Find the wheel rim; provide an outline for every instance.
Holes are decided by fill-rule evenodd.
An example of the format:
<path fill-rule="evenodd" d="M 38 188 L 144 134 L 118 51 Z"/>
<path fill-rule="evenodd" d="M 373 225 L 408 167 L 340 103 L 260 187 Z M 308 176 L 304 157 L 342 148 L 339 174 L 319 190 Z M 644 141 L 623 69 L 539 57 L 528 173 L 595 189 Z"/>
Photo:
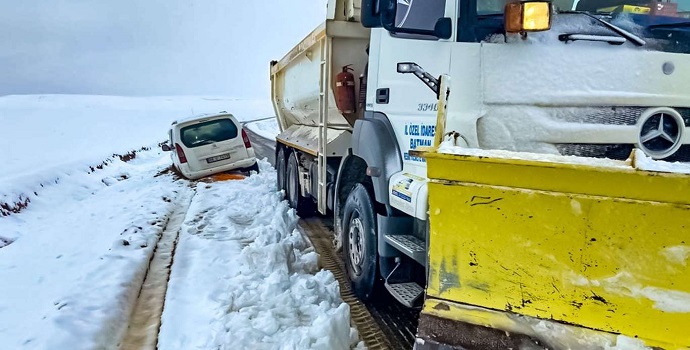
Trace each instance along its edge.
<path fill-rule="evenodd" d="M 353 217 L 350 222 L 348 236 L 349 259 L 350 259 L 353 270 L 357 275 L 361 274 L 364 257 L 364 230 L 362 222 L 359 217 Z"/>

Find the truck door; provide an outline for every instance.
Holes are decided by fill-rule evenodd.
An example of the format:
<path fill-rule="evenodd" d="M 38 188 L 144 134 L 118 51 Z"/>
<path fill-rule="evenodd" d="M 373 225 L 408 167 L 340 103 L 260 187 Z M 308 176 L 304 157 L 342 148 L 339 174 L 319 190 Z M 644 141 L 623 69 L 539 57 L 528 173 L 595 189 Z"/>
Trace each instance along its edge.
<path fill-rule="evenodd" d="M 410 157 L 409 150 L 422 146 L 430 146 L 433 141 L 437 107 L 437 96 L 432 90 L 413 74 L 402 74 L 397 71 L 397 64 L 403 62 L 415 63 L 436 77 L 441 74 L 448 74 L 450 65 L 452 45 L 455 35 L 448 39 L 439 39 L 430 35 L 402 33 L 392 33 L 382 28 L 376 28 L 372 30 L 370 49 L 369 78 L 367 93 L 367 109 L 385 114 L 393 127 L 401 152 L 405 171 L 421 176 L 426 177 L 426 166 L 423 158 Z M 411 29 L 432 30 L 439 19 L 448 16 L 453 23 L 457 19 L 455 1 L 451 0 L 397 0 L 395 27 Z"/>

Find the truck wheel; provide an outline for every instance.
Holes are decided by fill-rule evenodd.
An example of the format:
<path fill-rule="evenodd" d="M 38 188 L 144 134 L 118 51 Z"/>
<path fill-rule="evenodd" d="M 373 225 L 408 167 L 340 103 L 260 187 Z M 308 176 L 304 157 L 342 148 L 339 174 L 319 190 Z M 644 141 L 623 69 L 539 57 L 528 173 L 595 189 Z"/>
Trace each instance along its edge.
<path fill-rule="evenodd" d="M 343 236 L 343 247 L 348 275 L 352 283 L 353 291 L 361 301 L 371 300 L 375 294 L 378 277 L 377 260 L 377 243 L 375 215 L 371 198 L 365 186 L 357 183 L 348 196 L 343 211 Z"/>
<path fill-rule="evenodd" d="M 299 173 L 296 153 L 293 152 L 289 157 L 287 164 L 286 195 L 288 201 L 291 207 L 295 209 L 300 217 L 307 217 L 312 215 L 314 211 L 314 203 L 312 199 L 301 196 L 300 192 Z"/>
<path fill-rule="evenodd" d="M 286 164 L 286 156 L 285 158 L 286 151 L 282 146 L 279 151 L 276 159 L 277 181 L 277 188 L 279 191 L 286 190 L 286 171 L 287 173 Z"/>

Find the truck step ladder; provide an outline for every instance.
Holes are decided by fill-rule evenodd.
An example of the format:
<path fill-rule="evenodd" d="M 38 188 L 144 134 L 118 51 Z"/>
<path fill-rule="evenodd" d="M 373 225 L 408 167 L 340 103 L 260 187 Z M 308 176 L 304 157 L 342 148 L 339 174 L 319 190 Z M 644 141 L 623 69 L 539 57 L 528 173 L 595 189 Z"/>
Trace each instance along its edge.
<path fill-rule="evenodd" d="M 424 241 L 412 235 L 385 235 L 383 240 L 406 255 L 423 265 L 426 265 L 426 245 Z"/>
<path fill-rule="evenodd" d="M 320 71 L 321 77 L 320 81 L 319 102 L 319 118 L 318 131 L 319 131 L 317 160 L 318 170 L 318 182 L 317 197 L 318 211 L 323 214 L 327 214 L 327 166 L 328 124 L 328 92 L 330 89 L 330 68 L 328 64 L 331 60 L 331 38 L 325 35 L 320 46 L 320 59 Z"/>
<path fill-rule="evenodd" d="M 416 306 L 417 302 L 424 293 L 424 288 L 415 282 L 389 283 L 389 279 L 401 264 L 400 258 L 396 258 L 396 266 L 386 278 L 385 282 L 385 286 L 388 292 L 400 303 L 408 307 L 412 307 Z"/>

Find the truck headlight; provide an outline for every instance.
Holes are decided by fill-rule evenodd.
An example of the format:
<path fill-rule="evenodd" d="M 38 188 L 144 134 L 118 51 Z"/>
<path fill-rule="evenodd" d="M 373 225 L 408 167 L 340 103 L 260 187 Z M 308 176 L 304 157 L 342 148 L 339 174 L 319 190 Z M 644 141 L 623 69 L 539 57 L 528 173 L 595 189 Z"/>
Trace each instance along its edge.
<path fill-rule="evenodd" d="M 551 20 L 552 6 L 550 2 L 546 1 L 522 1 L 520 2 L 511 2 L 505 5 L 505 31 L 508 33 L 517 33 L 541 31 L 549 30 L 551 26 Z"/>

